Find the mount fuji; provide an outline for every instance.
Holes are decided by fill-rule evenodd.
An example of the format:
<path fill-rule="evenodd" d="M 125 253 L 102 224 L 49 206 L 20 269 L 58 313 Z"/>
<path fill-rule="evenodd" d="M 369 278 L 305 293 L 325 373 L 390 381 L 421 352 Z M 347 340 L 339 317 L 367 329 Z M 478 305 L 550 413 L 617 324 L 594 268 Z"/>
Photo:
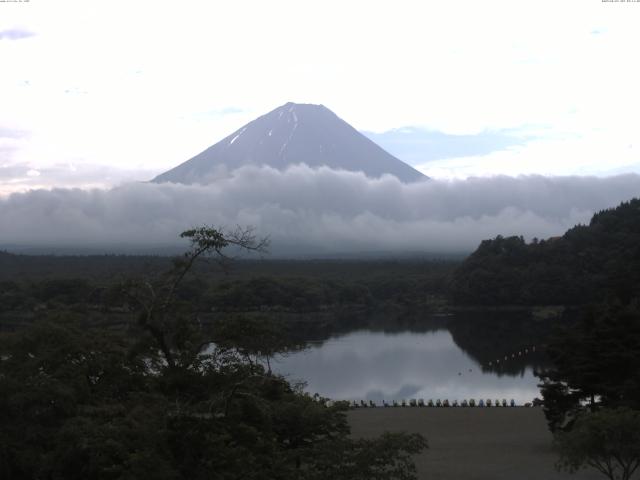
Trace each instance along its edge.
<path fill-rule="evenodd" d="M 385 174 L 396 176 L 401 182 L 408 183 L 428 179 L 424 175 L 387 152 L 359 132 L 323 105 L 288 103 L 252 121 L 194 157 L 170 170 L 155 177 L 151 182 L 160 183 L 207 184 L 236 169 L 247 165 L 266 166 L 281 170 L 296 164 L 305 164 L 313 168 L 326 166 L 330 168 L 363 173 L 370 178 L 378 178 Z"/>

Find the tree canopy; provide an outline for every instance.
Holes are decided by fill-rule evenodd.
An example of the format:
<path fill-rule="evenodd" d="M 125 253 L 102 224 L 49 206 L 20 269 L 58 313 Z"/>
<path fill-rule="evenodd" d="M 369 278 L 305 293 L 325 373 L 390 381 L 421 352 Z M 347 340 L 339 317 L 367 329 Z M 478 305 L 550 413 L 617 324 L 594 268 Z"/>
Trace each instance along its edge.
<path fill-rule="evenodd" d="M 577 414 L 586 409 L 594 410 L 598 407 L 614 407 L 623 406 L 640 409 L 640 310 L 636 303 L 626 306 L 615 303 L 593 307 L 588 314 L 577 323 L 560 328 L 550 340 L 546 349 L 554 367 L 539 372 L 545 412 L 551 431 L 568 428 Z"/>
<path fill-rule="evenodd" d="M 280 347 L 270 326 L 251 324 L 245 330 L 228 325 L 215 336 L 201 326 L 188 304 L 175 294 L 197 259 L 211 252 L 222 260 L 227 245 L 259 249 L 264 244 L 249 234 L 229 235 L 208 227 L 185 232 L 193 241 L 191 250 L 161 276 L 126 282 L 121 287 L 136 305 L 138 321 L 123 328 L 99 328 L 85 323 L 82 313 L 67 312 L 43 318 L 28 329 L 0 335 L 0 476 L 17 480 L 39 478 L 62 479 L 290 479 L 415 479 L 415 469 L 411 456 L 426 448 L 425 438 L 415 434 L 388 434 L 372 440 L 351 439 L 343 403 L 331 404 L 265 369 L 261 362 L 251 361 L 251 354 L 271 354 Z M 267 352 L 243 333 L 268 332 L 272 341 Z"/>
<path fill-rule="evenodd" d="M 588 225 L 578 225 L 568 230 L 563 236 L 542 240 L 533 239 L 529 244 L 521 237 L 504 237 L 499 235 L 495 239 L 483 241 L 474 253 L 467 258 L 454 273 L 451 285 L 453 298 L 456 303 L 484 305 L 509 304 L 535 305 L 546 304 L 586 304 L 615 297 L 627 302 L 632 298 L 640 296 L 640 198 L 621 203 L 618 207 L 596 213 Z"/>
<path fill-rule="evenodd" d="M 555 443 L 560 455 L 558 467 L 571 472 L 575 472 L 584 467 L 590 467 L 595 469 L 611 480 L 629 480 L 640 465 L 640 411 L 623 408 L 616 409 L 605 409 L 592 413 L 584 413 L 579 417 L 571 430 L 557 435 Z"/>

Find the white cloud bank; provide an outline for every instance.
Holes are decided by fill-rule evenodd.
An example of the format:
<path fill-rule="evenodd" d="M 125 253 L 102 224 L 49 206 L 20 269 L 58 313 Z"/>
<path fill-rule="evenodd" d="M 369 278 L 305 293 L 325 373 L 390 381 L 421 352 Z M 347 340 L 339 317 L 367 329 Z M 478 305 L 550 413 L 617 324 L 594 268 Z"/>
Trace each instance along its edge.
<path fill-rule="evenodd" d="M 482 239 L 503 235 L 521 234 L 528 238 L 558 235 L 575 224 L 587 222 L 594 211 L 613 206 L 640 194 L 640 176 L 631 174 L 605 178 L 587 177 L 546 177 L 536 176 L 475 178 L 447 181 L 434 180 L 407 185 L 391 177 L 374 180 L 359 174 L 322 168 L 314 170 L 303 165 L 290 168 L 284 172 L 265 167 L 244 167 L 213 184 L 200 186 L 140 183 L 123 185 L 109 190 L 54 189 L 12 194 L 0 200 L 0 245 L 35 246 L 120 248 L 124 246 L 153 247 L 178 244 L 177 237 L 182 230 L 204 223 L 217 226 L 253 225 L 259 234 L 271 236 L 273 254 L 373 251 L 455 252 L 473 250 Z"/>

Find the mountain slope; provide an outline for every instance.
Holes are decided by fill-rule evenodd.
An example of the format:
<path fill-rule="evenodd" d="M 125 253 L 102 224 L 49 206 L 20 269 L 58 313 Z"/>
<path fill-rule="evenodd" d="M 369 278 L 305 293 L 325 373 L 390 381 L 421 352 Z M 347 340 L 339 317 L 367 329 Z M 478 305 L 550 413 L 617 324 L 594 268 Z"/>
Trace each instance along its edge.
<path fill-rule="evenodd" d="M 304 163 L 312 167 L 326 166 L 349 171 L 363 171 L 368 177 L 376 178 L 386 174 L 394 175 L 404 182 L 411 182 L 427 179 L 424 175 L 385 151 L 322 105 L 288 103 L 249 123 L 191 159 L 154 178 L 151 182 L 198 183 L 207 183 L 228 172 L 246 165 L 265 165 L 281 170 L 290 165 Z"/>
<path fill-rule="evenodd" d="M 588 225 L 578 225 L 568 230 L 563 236 L 526 243 L 522 237 L 500 237 L 483 241 L 475 252 L 468 257 L 454 273 L 451 284 L 452 294 L 455 302 L 461 304 L 492 305 L 518 304 L 527 305 L 548 305 L 552 304 L 579 305 L 614 297 L 626 303 L 634 298 L 640 299 L 640 199 L 635 198 L 612 209 L 604 210 L 595 214 Z"/>

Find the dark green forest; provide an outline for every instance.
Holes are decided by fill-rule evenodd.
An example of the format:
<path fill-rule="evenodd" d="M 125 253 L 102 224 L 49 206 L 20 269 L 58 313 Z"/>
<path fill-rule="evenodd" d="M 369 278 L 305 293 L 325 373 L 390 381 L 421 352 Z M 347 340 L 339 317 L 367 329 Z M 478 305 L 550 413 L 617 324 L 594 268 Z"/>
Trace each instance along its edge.
<path fill-rule="evenodd" d="M 526 242 L 522 237 L 505 237 L 499 236 L 492 240 L 485 240 L 456 270 L 451 279 L 451 298 L 455 304 L 481 305 L 582 305 L 614 297 L 626 302 L 640 295 L 640 199 L 634 199 L 617 207 L 596 213 L 588 225 L 579 225 L 570 229 L 561 237 Z"/>
<path fill-rule="evenodd" d="M 323 331 L 356 323 L 376 312 L 399 316 L 407 311 L 418 312 L 440 311 L 445 307 L 448 277 L 457 263 L 446 261 L 405 260 L 401 261 L 331 261 L 234 260 L 221 265 L 213 259 L 200 259 L 174 292 L 178 301 L 187 303 L 198 315 L 201 322 L 209 324 L 230 314 L 260 315 L 280 319 L 304 336 L 312 336 L 313 330 Z M 122 283 L 133 280 L 138 281 L 160 275 L 172 266 L 172 259 L 163 257 L 89 256 L 85 257 L 30 256 L 0 253 L 0 327 L 5 330 L 19 328 L 46 314 L 70 310 L 83 314 L 88 324 L 109 326 L 122 325 L 130 321 L 134 309 L 131 300 L 122 292 Z"/>

